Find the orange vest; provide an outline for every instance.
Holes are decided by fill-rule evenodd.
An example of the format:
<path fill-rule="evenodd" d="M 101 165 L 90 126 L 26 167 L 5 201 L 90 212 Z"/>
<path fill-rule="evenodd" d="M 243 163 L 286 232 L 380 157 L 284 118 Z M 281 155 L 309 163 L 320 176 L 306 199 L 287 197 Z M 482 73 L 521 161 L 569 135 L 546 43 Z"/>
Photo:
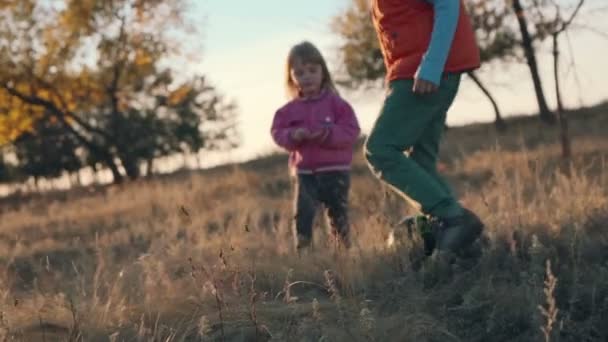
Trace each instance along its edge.
<path fill-rule="evenodd" d="M 387 70 L 386 80 L 391 81 L 397 79 L 413 78 L 429 45 L 433 28 L 434 16 L 433 6 L 424 0 L 372 0 L 372 16 L 384 58 L 384 62 Z M 457 27 L 444 70 L 446 72 L 463 72 L 475 69 L 480 66 L 480 55 L 474 32 L 468 15 L 461 0 L 460 5 L 460 14 Z"/>

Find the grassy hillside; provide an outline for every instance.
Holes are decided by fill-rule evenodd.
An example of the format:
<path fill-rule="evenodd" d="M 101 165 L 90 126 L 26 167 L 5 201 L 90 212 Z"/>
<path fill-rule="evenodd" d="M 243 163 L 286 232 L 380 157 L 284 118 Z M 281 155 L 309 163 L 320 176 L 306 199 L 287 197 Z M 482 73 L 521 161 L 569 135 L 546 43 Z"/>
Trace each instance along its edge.
<path fill-rule="evenodd" d="M 356 247 L 347 253 L 335 251 L 327 240 L 322 219 L 316 229 L 315 253 L 302 259 L 293 254 L 291 232 L 291 186 L 284 155 L 276 155 L 239 165 L 230 165 L 200 172 L 182 173 L 120 186 L 2 199 L 0 215 L 0 340 L 48 341 L 386 341 L 606 341 L 608 337 L 608 105 L 575 111 L 570 114 L 574 154 L 571 166 L 560 162 L 556 131 L 530 118 L 511 119 L 508 133 L 497 135 L 491 125 L 474 125 L 449 129 L 442 151 L 443 169 L 466 205 L 478 212 L 487 225 L 483 254 L 477 262 L 460 262 L 450 277 L 430 262 L 412 262 L 421 249 L 419 238 L 402 237 L 396 247 L 387 247 L 386 239 L 394 224 L 409 211 L 403 202 L 372 177 L 357 151 L 350 205 Z"/>

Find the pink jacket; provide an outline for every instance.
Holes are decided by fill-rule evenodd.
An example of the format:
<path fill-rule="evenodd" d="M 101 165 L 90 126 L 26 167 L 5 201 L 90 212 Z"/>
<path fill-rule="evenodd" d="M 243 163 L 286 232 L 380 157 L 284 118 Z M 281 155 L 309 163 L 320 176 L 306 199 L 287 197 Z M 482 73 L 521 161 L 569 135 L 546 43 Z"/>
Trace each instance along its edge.
<path fill-rule="evenodd" d="M 272 137 L 277 144 L 290 152 L 289 165 L 300 173 L 309 173 L 338 170 L 350 170 L 353 154 L 353 146 L 360 133 L 359 125 L 352 107 L 338 95 L 330 91 L 324 91 L 319 97 L 312 99 L 296 99 L 291 101 L 277 111 L 274 118 L 271 130 Z M 301 127 L 306 128 L 313 133 L 323 129 L 324 133 L 317 141 L 305 141 L 298 144 L 292 140 L 291 133 L 296 129 Z"/>

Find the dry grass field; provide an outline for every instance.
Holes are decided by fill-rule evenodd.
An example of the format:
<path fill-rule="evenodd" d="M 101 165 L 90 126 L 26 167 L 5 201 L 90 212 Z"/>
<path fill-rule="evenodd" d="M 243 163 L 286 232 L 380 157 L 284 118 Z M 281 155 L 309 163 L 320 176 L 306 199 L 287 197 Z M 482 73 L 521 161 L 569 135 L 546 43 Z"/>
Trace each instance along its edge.
<path fill-rule="evenodd" d="M 402 216 L 411 213 L 405 203 L 374 179 L 357 150 L 350 201 L 355 247 L 348 252 L 336 251 L 327 239 L 322 219 L 315 229 L 315 252 L 300 259 L 293 251 L 291 230 L 291 186 L 284 154 L 276 155 L 243 164 L 223 166 L 210 170 L 178 173 L 124 185 L 11 197 L 0 200 L 0 341 L 471 341 L 608 341 L 608 104 L 570 112 L 574 155 L 570 164 L 561 163 L 557 129 L 543 125 L 535 118 L 511 119 L 508 133 L 497 134 L 492 125 L 481 124 L 448 129 L 442 151 L 443 170 L 466 205 L 478 212 L 487 225 L 481 257 L 457 263 L 451 276 L 436 268 L 432 261 L 415 262 L 421 247 L 420 238 L 403 235 L 393 247 L 386 246 L 387 235 Z"/>

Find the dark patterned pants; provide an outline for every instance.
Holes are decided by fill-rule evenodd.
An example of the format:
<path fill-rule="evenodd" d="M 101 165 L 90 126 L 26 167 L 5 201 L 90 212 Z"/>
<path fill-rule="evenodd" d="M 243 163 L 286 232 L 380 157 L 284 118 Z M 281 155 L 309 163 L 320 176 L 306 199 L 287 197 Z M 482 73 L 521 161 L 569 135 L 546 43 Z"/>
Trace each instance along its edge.
<path fill-rule="evenodd" d="M 332 231 L 332 235 L 337 238 L 348 247 L 350 246 L 349 233 L 348 206 L 348 196 L 350 185 L 350 173 L 346 171 L 333 171 L 314 174 L 299 174 L 297 178 L 295 198 L 295 225 L 296 247 L 301 248 L 310 246 L 313 234 L 312 229 L 317 212 L 322 204 L 325 211 L 325 216 L 328 221 Z"/>

